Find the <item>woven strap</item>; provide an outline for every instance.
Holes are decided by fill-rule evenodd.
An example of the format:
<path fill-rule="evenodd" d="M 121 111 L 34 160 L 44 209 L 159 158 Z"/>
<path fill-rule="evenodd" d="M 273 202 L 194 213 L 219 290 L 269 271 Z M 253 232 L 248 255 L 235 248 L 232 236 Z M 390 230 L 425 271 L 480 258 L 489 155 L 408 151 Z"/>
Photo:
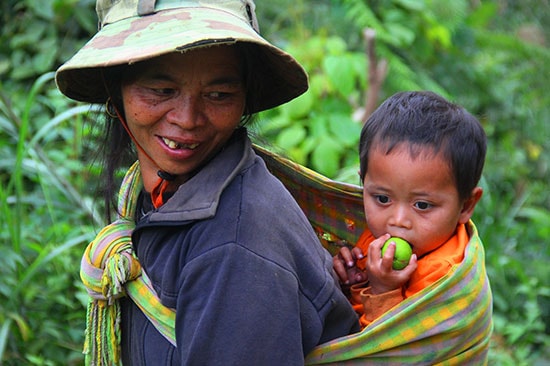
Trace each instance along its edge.
<path fill-rule="evenodd" d="M 342 337 L 317 347 L 306 358 L 306 365 L 346 365 L 465 364 L 481 365 L 486 363 L 492 326 L 492 297 L 485 268 L 483 246 L 472 222 L 468 226 L 470 239 L 463 262 L 452 269 L 444 278 L 391 309 L 360 332 L 346 337 Z M 256 145 L 255 150 L 265 161 L 270 171 L 282 181 L 304 211 L 325 247 L 335 255 L 342 245 L 354 245 L 365 228 L 366 222 L 363 211 L 362 191 L 360 187 L 331 180 L 311 170 Z"/>
<path fill-rule="evenodd" d="M 119 192 L 118 210 L 119 216 L 116 221 L 102 229 L 88 246 L 81 261 L 81 278 L 90 296 L 87 313 L 87 324 L 84 351 L 87 365 L 120 365 L 120 311 L 119 298 L 128 295 L 136 304 L 161 334 L 175 346 L 175 311 L 162 305 L 147 276 L 134 253 L 131 237 L 135 224 L 133 219 L 141 186 L 139 165 L 137 161 L 128 171 L 124 179 Z"/>
<path fill-rule="evenodd" d="M 492 297 L 485 269 L 483 248 L 474 225 L 469 222 L 470 240 L 462 263 L 453 267 L 445 277 L 391 309 L 360 332 L 346 337 L 342 337 L 317 347 L 306 357 L 306 365 L 398 365 L 409 364 L 452 365 L 486 365 L 492 326 Z"/>
<path fill-rule="evenodd" d="M 254 145 L 255 152 L 265 161 L 268 168 L 285 186 L 295 199 L 309 220 L 323 245 L 333 254 L 337 254 L 340 248 L 345 245 L 350 246 L 355 244 L 360 236 L 366 228 L 366 221 L 364 217 L 362 194 L 362 187 L 332 180 L 312 170 L 257 145 Z"/>

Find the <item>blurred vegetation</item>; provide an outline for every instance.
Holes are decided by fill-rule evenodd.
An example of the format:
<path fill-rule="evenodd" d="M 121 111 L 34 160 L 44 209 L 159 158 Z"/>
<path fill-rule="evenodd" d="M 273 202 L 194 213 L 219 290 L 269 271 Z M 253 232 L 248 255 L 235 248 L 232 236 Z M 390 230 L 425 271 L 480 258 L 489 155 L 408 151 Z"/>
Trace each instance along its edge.
<path fill-rule="evenodd" d="M 297 161 L 335 179 L 358 184 L 356 147 L 368 92 L 374 89 L 369 80 L 369 64 L 363 32 L 366 27 L 375 31 L 375 49 L 380 68 L 387 67 L 376 103 L 399 90 L 430 89 L 458 102 L 480 117 L 489 137 L 489 150 L 483 182 L 485 193 L 474 217 L 486 247 L 487 266 L 494 294 L 495 333 L 490 354 L 490 364 L 509 365 L 549 364 L 550 360 L 550 191 L 550 94 L 546 91 L 550 73 L 549 37 L 550 11 L 548 0 L 447 1 L 443 0 L 256 0 L 262 33 L 301 61 L 310 75 L 310 90 L 295 101 L 259 116 L 255 131 L 271 145 Z M 102 226 L 100 200 L 96 200 L 97 170 L 92 163 L 97 137 L 86 120 L 99 109 L 67 100 L 56 90 L 52 72 L 95 32 L 96 22 L 93 0 L 6 0 L 0 4 L 0 246 L 0 364 L 62 365 L 81 364 L 86 296 L 78 276 L 80 257 L 84 247 Z"/>

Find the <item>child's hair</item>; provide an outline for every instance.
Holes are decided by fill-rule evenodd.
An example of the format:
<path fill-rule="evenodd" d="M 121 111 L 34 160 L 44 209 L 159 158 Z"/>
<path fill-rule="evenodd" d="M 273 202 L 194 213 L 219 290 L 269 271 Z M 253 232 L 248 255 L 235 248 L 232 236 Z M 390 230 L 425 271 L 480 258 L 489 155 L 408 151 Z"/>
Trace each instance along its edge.
<path fill-rule="evenodd" d="M 360 168 L 360 176 L 363 181 L 368 168 L 369 153 L 375 148 L 388 155 L 397 145 L 404 143 L 408 145 L 411 155 L 414 159 L 421 153 L 425 153 L 427 147 L 429 153 L 437 154 L 441 152 L 449 164 L 461 200 L 468 198 L 480 179 L 485 159 L 486 149 L 486 135 L 479 121 L 462 107 L 452 103 L 432 92 L 419 91 L 415 92 L 403 92 L 395 94 L 386 100 L 368 119 L 362 129 L 359 144 Z"/>

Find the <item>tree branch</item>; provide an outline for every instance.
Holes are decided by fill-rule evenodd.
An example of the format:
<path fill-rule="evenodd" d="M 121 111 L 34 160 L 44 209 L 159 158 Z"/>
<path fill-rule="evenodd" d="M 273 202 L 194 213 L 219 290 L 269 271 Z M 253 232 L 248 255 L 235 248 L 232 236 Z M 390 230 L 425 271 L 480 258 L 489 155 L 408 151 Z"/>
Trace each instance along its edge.
<path fill-rule="evenodd" d="M 376 35 L 374 29 L 368 28 L 364 28 L 363 35 L 366 41 L 366 52 L 368 60 L 368 89 L 365 98 L 365 105 L 363 114 L 360 121 L 364 124 L 368 117 L 373 113 L 377 106 L 380 92 L 382 85 L 387 74 L 387 62 L 384 58 L 379 62 L 376 55 L 375 46 L 375 37 Z"/>

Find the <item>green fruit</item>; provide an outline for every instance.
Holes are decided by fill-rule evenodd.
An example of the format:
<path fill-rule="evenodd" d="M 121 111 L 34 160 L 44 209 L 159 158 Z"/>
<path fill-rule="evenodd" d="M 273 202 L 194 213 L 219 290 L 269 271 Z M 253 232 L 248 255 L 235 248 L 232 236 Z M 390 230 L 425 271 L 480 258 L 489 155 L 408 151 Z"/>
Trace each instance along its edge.
<path fill-rule="evenodd" d="M 400 238 L 396 237 L 392 237 L 387 240 L 384 244 L 382 248 L 381 255 L 383 256 L 390 243 L 394 242 L 396 247 L 393 262 L 392 268 L 396 270 L 400 270 L 404 268 L 408 265 L 410 258 L 412 254 L 412 249 L 408 242 Z"/>

